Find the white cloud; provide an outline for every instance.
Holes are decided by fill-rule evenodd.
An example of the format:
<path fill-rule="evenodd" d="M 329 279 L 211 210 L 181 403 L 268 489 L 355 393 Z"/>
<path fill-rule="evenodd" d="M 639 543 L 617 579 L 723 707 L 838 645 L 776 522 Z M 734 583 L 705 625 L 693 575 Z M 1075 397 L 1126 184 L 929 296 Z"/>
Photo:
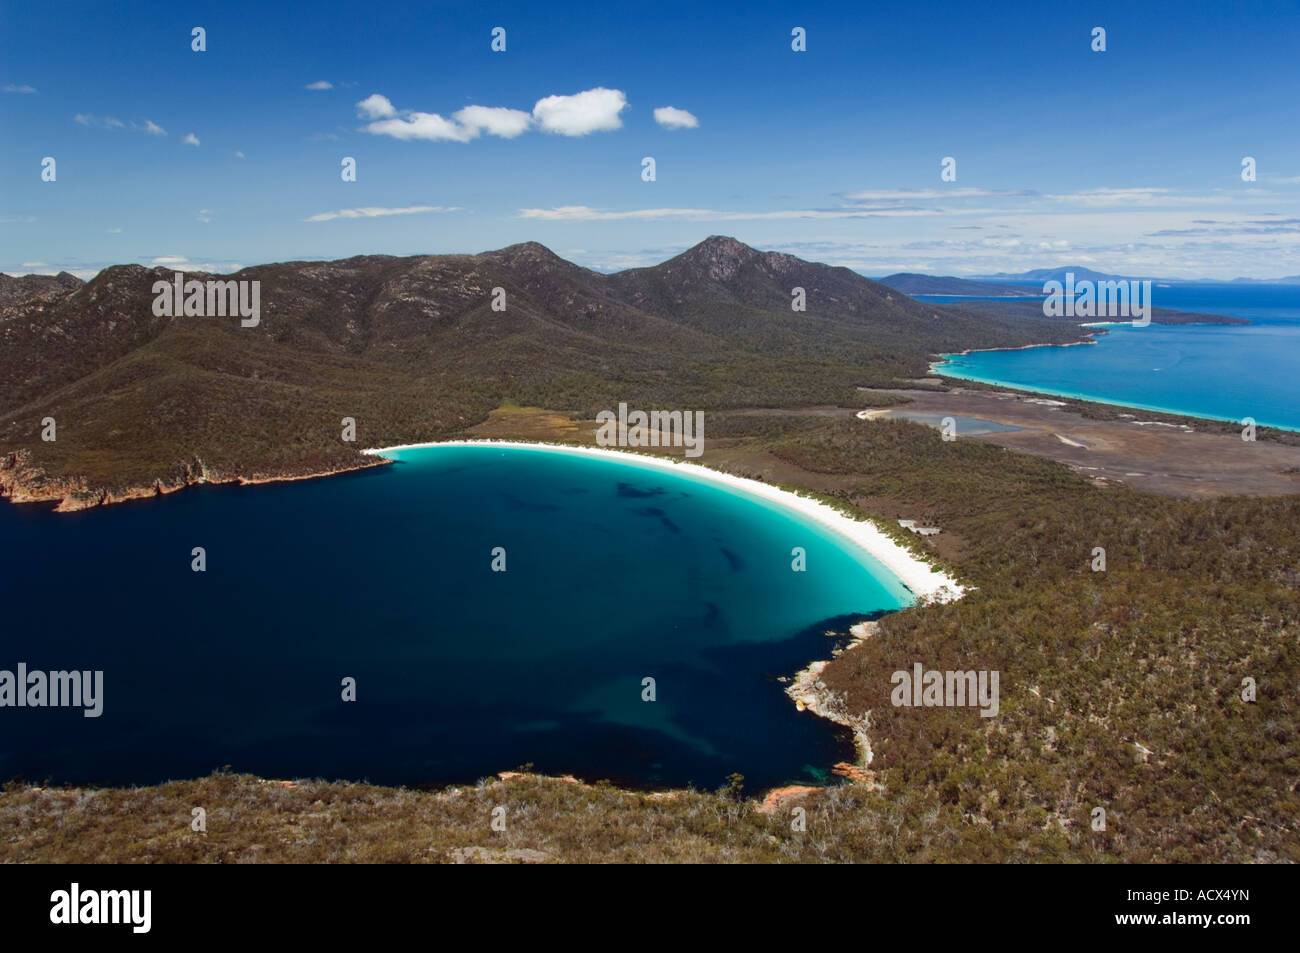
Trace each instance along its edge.
<path fill-rule="evenodd" d="M 1124 206 L 1136 204 L 1163 203 L 1172 199 L 1172 190 L 1165 188 L 1098 188 L 1067 193 L 1048 194 L 1044 197 L 1052 200 L 1070 202 L 1091 207 L 1110 206 Z"/>
<path fill-rule="evenodd" d="M 360 114 L 364 114 L 365 118 L 374 119 L 381 119 L 396 116 L 396 111 L 391 102 L 385 97 L 379 94 L 373 94 L 356 104 Z"/>
<path fill-rule="evenodd" d="M 618 129 L 622 125 L 620 113 L 628 105 L 623 91 L 598 87 L 568 96 L 553 95 L 543 98 L 536 103 L 533 110 L 533 117 L 543 131 L 568 136 L 582 136 L 592 132 Z"/>
<path fill-rule="evenodd" d="M 8 84 L 4 86 L 4 93 L 34 94 L 38 91 L 34 88 L 26 84 Z"/>
<path fill-rule="evenodd" d="M 378 135 L 386 135 L 401 140 L 453 141 L 466 142 L 477 136 L 477 131 L 465 128 L 453 120 L 447 119 L 437 114 L 413 112 L 405 114 L 406 118 L 390 118 L 373 122 L 364 127 L 365 131 Z"/>
<path fill-rule="evenodd" d="M 125 123 L 118 119 L 106 116 L 102 117 L 96 116 L 92 114 L 79 114 L 74 115 L 74 121 L 84 126 L 93 128 L 116 129 L 125 127 Z"/>
<path fill-rule="evenodd" d="M 21 262 L 21 268 L 39 268 L 48 267 L 46 263 L 41 261 L 33 261 L 29 262 Z"/>
<path fill-rule="evenodd" d="M 671 129 L 698 128 L 699 124 L 698 118 L 688 111 L 671 106 L 655 108 L 653 112 L 655 121 L 661 126 Z"/>
<path fill-rule="evenodd" d="M 333 84 L 325 80 L 320 80 L 308 84 L 303 88 L 307 90 L 320 91 L 333 89 Z"/>
<path fill-rule="evenodd" d="M 212 210 L 208 209 L 200 209 L 196 220 L 202 223 L 209 223 L 212 219 Z"/>
<path fill-rule="evenodd" d="M 360 114 L 376 119 L 364 127 L 364 131 L 379 135 L 385 135 L 401 140 L 447 141 L 467 142 L 485 133 L 503 138 L 514 138 L 528 129 L 533 121 L 526 112 L 500 107 L 469 106 L 461 109 L 449 119 L 438 114 L 406 110 L 398 112 L 386 97 L 375 94 L 356 104 Z"/>
<path fill-rule="evenodd" d="M 192 261 L 185 256 L 175 255 L 168 255 L 153 258 L 149 264 L 153 266 L 166 268 L 170 270 L 184 272 L 227 273 L 238 271 L 241 267 L 240 263 L 207 259 Z"/>
<path fill-rule="evenodd" d="M 186 134 L 182 141 L 183 143 L 188 145 L 199 146 L 200 142 L 194 133 L 191 132 Z"/>
<path fill-rule="evenodd" d="M 237 150 L 234 154 L 234 156 L 241 159 L 246 158 L 243 152 Z"/>
<path fill-rule="evenodd" d="M 109 234 L 118 234 L 122 233 L 123 229 L 119 227 L 109 228 L 108 231 Z"/>
<path fill-rule="evenodd" d="M 79 113 L 73 117 L 75 122 L 87 127 L 113 130 L 127 128 L 128 124 L 114 117 L 108 116 L 97 116 L 93 114 Z M 156 136 L 167 136 L 166 130 L 148 118 L 142 122 L 130 121 L 129 128 L 134 131 Z"/>
<path fill-rule="evenodd" d="M 356 104 L 359 118 L 372 120 L 361 130 L 377 135 L 383 135 L 405 141 L 414 140 L 468 142 L 484 134 L 512 140 L 535 126 L 548 132 L 571 136 L 582 136 L 590 132 L 620 128 L 619 113 L 628 105 L 622 91 L 597 88 L 570 96 L 551 96 L 537 101 L 532 113 L 504 107 L 466 106 L 448 117 L 435 113 L 396 109 L 387 97 L 376 93 Z"/>
<path fill-rule="evenodd" d="M 514 138 L 531 128 L 532 120 L 528 112 L 501 107 L 468 106 L 453 114 L 453 119 L 466 128 L 484 132 L 503 138 Z"/>
<path fill-rule="evenodd" d="M 384 216 L 461 211 L 461 207 L 423 206 L 411 206 L 398 208 L 366 207 L 340 210 L 316 214 L 304 220 L 308 222 L 319 222 L 332 220 L 340 218 L 351 219 L 380 217 Z"/>

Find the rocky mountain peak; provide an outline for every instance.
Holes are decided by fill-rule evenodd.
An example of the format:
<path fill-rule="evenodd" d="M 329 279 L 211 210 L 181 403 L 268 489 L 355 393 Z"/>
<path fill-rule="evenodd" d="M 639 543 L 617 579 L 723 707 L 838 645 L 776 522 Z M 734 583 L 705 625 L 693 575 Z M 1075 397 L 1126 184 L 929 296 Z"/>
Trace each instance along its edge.
<path fill-rule="evenodd" d="M 726 236 L 711 236 L 677 257 L 674 261 L 697 269 L 705 276 L 715 281 L 726 281 L 736 276 L 744 267 L 762 258 L 761 253 L 732 237 Z"/>

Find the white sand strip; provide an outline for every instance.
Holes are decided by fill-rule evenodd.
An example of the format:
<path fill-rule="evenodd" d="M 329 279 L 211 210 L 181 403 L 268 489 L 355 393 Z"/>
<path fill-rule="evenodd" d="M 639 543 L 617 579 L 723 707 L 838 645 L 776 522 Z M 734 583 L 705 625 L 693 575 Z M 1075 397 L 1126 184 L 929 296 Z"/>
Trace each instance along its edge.
<path fill-rule="evenodd" d="M 382 456 L 391 451 L 439 447 L 470 447 L 495 446 L 503 448 L 565 453 L 609 459 L 628 464 L 671 471 L 709 481 L 767 501 L 802 515 L 859 547 L 881 564 L 920 600 L 945 602 L 960 598 L 966 590 L 961 584 L 897 542 L 869 520 L 855 520 L 826 503 L 755 480 L 732 475 L 697 464 L 620 450 L 516 441 L 475 440 L 425 443 L 365 449 L 363 453 Z"/>

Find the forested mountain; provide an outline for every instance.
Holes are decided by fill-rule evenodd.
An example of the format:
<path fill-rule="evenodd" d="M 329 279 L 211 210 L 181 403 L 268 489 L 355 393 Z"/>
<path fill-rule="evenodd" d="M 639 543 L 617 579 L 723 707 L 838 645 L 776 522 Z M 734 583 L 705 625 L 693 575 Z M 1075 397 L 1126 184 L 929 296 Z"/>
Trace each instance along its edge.
<path fill-rule="evenodd" d="M 714 236 L 661 265 L 604 275 L 567 262 L 535 242 L 475 255 L 365 256 L 330 262 L 290 262 L 250 267 L 228 277 L 188 273 L 185 280 L 260 281 L 260 314 L 257 326 L 243 327 L 238 317 L 154 315 L 154 282 L 173 280 L 174 272 L 131 264 L 107 268 L 88 283 L 51 279 L 0 307 L 0 455 L 9 455 L 0 483 L 25 494 L 89 502 L 126 490 L 212 479 L 261 478 L 342 469 L 370 462 L 356 448 L 450 436 L 482 420 L 506 400 L 588 415 L 623 400 L 650 407 L 710 409 L 860 401 L 853 388 L 923 375 L 932 354 L 951 350 L 1079 339 L 1077 327 L 1035 315 L 985 315 L 924 305 L 851 271 L 755 250 L 733 239 Z M 355 444 L 340 440 L 340 420 L 347 415 L 358 422 Z M 42 421 L 51 416 L 58 426 L 55 442 L 41 440 Z M 806 310 L 791 307 L 801 287 Z"/>

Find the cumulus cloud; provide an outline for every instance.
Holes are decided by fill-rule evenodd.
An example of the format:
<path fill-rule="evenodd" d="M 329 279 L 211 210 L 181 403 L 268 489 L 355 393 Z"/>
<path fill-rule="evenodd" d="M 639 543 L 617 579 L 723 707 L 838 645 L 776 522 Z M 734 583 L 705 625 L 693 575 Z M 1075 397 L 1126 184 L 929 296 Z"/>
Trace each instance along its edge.
<path fill-rule="evenodd" d="M 8 84 L 4 86 L 4 92 L 8 93 L 33 94 L 37 92 L 35 88 L 26 84 Z"/>
<path fill-rule="evenodd" d="M 475 134 L 480 131 L 503 138 L 514 138 L 528 130 L 532 121 L 530 115 L 523 111 L 500 107 L 468 106 L 453 114 L 453 119 L 464 127 L 475 130 Z"/>
<path fill-rule="evenodd" d="M 669 106 L 654 109 L 653 113 L 655 121 L 663 127 L 671 129 L 698 128 L 699 124 L 698 118 L 688 111 Z"/>
<path fill-rule="evenodd" d="M 598 87 L 568 96 L 552 95 L 539 100 L 534 106 L 533 117 L 542 131 L 569 136 L 582 136 L 592 132 L 619 129 L 622 124 L 620 114 L 628 104 L 623 91 Z"/>
<path fill-rule="evenodd" d="M 503 107 L 467 106 L 446 117 L 440 114 L 410 110 L 399 110 L 382 94 L 373 94 L 356 104 L 359 118 L 372 120 L 361 129 L 372 134 L 407 140 L 469 142 L 483 134 L 512 139 L 533 128 L 568 136 L 581 136 L 596 131 L 616 129 L 621 126 L 620 112 L 628 105 L 622 91 L 596 88 L 568 96 L 550 96 L 536 102 L 531 114 L 522 110 Z"/>
<path fill-rule="evenodd" d="M 234 156 L 241 159 L 245 159 L 245 154 L 241 151 L 236 150 Z"/>
<path fill-rule="evenodd" d="M 356 104 L 360 114 L 367 118 L 374 119 L 381 119 L 395 116 L 397 113 L 391 102 L 385 97 L 379 94 L 373 94 Z"/>
<path fill-rule="evenodd" d="M 423 206 L 409 206 L 396 208 L 374 207 L 364 207 L 326 212 L 317 214 L 304 220 L 308 222 L 322 222 L 342 218 L 347 219 L 370 218 L 395 215 L 404 215 L 428 213 L 461 211 L 461 207 Z"/>
<path fill-rule="evenodd" d="M 396 117 L 373 122 L 365 127 L 365 131 L 378 135 L 387 135 L 400 140 L 454 141 L 466 142 L 478 135 L 476 131 L 465 128 L 453 120 L 445 118 L 437 114 L 414 112 L 402 118 Z"/>
<path fill-rule="evenodd" d="M 167 131 L 151 120 L 146 119 L 143 124 L 131 123 L 134 130 L 143 132 L 150 135 L 167 136 Z"/>
<path fill-rule="evenodd" d="M 325 80 L 320 80 L 308 84 L 303 87 L 307 90 L 318 91 L 330 90 L 333 89 L 333 84 Z"/>
<path fill-rule="evenodd" d="M 374 120 L 362 128 L 372 134 L 389 136 L 401 140 L 451 141 L 467 142 L 485 133 L 503 138 L 513 138 L 523 133 L 530 127 L 532 120 L 527 112 L 501 107 L 468 106 L 458 111 L 449 118 L 439 114 L 407 110 L 397 111 L 385 96 L 374 94 L 357 104 L 359 116 Z"/>
<path fill-rule="evenodd" d="M 194 133 L 191 132 L 186 134 L 182 141 L 183 143 L 188 145 L 199 146 L 200 142 Z"/>

